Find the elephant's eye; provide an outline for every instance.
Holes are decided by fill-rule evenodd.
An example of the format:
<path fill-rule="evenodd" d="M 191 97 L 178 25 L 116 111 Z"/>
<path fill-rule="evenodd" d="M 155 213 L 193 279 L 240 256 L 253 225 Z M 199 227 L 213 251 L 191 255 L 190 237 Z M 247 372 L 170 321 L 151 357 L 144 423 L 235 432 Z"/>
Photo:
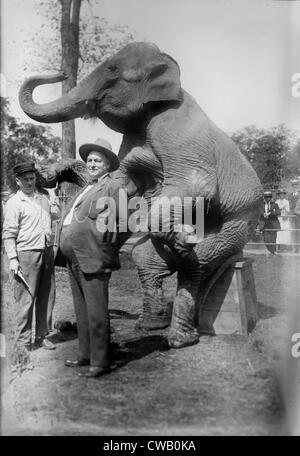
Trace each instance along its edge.
<path fill-rule="evenodd" d="M 108 69 L 112 72 L 116 72 L 118 68 L 117 65 L 112 63 L 113 64 L 109 64 Z"/>

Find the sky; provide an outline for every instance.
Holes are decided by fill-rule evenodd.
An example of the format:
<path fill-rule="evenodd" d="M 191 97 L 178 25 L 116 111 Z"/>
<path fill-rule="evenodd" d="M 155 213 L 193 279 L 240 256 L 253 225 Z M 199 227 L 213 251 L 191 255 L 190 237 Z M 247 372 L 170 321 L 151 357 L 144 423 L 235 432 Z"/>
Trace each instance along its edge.
<path fill-rule="evenodd" d="M 180 65 L 182 87 L 192 95 L 207 114 L 220 128 L 229 133 L 249 125 L 267 128 L 284 122 L 290 128 L 300 130 L 300 99 L 292 96 L 292 75 L 300 72 L 300 1 L 252 0 L 102 0 L 97 13 L 111 24 L 126 25 L 137 41 L 146 40 L 157 44 L 161 50 L 171 55 Z M 31 121 L 21 110 L 17 102 L 19 85 L 14 81 L 22 80 L 31 74 L 22 72 L 24 58 L 28 57 L 28 45 L 23 44 L 33 30 L 36 34 L 44 33 L 37 11 L 38 0 L 1 0 L 1 86 L 11 103 L 11 113 L 24 121 Z M 110 140 L 117 153 L 122 136 L 110 130 L 100 121 L 81 120 L 76 120 L 76 135 L 77 149 L 83 142 L 91 142 L 100 136 Z M 46 102 L 58 97 L 61 89 L 57 85 L 36 90 L 34 95 L 37 102 Z M 53 125 L 53 133 L 60 134 L 60 125 Z"/>

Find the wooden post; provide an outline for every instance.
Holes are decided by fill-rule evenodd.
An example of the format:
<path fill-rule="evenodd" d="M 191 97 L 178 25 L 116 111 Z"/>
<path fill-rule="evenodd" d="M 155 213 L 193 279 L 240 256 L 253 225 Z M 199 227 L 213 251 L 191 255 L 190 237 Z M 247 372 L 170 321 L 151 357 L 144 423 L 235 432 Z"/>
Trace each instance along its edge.
<path fill-rule="evenodd" d="M 254 328 L 258 319 L 257 300 L 252 267 L 253 260 L 249 258 L 243 258 L 235 261 L 236 257 L 232 257 L 231 262 L 227 268 L 222 268 L 221 273 L 215 272 L 218 276 L 215 281 L 212 277 L 212 285 L 207 287 L 207 291 L 200 307 L 198 315 L 198 330 L 200 334 L 233 334 L 248 335 Z"/>

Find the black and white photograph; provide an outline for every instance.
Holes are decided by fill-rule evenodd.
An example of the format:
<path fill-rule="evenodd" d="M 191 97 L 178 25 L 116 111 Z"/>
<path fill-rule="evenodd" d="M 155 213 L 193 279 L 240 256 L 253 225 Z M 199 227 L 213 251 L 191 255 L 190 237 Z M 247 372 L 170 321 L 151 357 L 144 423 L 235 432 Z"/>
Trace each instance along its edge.
<path fill-rule="evenodd" d="M 1 25 L 1 304 L 0 323 L 1 409 L 0 436 L 73 436 L 98 437 L 98 452 L 200 451 L 199 436 L 300 436 L 300 0 L 2 0 L 0 5 Z"/>

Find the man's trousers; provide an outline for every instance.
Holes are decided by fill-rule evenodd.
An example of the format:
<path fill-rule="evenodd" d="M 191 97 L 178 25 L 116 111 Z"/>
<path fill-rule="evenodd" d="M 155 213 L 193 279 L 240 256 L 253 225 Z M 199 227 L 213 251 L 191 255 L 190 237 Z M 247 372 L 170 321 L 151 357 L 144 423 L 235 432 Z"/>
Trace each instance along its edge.
<path fill-rule="evenodd" d="M 110 334 L 110 326 L 108 310 L 108 286 L 111 273 L 86 274 L 82 272 L 68 235 L 68 227 L 64 227 L 61 234 L 60 247 L 67 262 L 68 267 L 77 323 L 79 348 L 79 358 L 89 359 L 92 366 L 108 367 L 110 363 L 109 356 Z"/>
<path fill-rule="evenodd" d="M 263 237 L 266 248 L 273 254 L 276 252 L 276 245 L 277 235 L 277 231 L 268 231 L 267 229 L 263 231 Z"/>
<path fill-rule="evenodd" d="M 32 336 L 33 310 L 35 306 L 35 314 L 36 322 L 35 335 L 36 339 L 43 338 L 48 334 L 47 316 L 50 291 L 51 291 L 53 270 L 51 258 L 51 250 L 47 246 L 45 250 L 18 251 L 18 256 L 21 272 L 29 286 L 29 290 L 19 276 L 15 276 L 15 281 L 14 294 L 16 305 L 16 342 L 21 345 L 30 345 Z"/>

